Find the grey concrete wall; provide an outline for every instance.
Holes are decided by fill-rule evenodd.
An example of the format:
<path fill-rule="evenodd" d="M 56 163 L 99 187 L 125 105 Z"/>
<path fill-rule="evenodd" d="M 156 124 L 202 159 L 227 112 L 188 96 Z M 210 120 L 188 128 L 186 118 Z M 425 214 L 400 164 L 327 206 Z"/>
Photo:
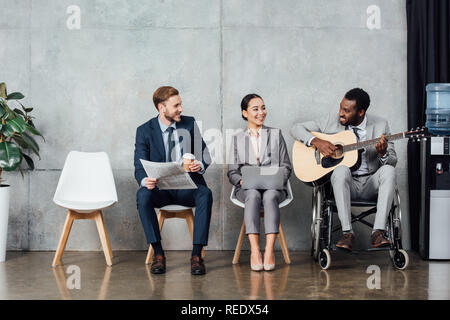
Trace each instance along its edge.
<path fill-rule="evenodd" d="M 261 94 L 268 108 L 267 125 L 282 128 L 290 150 L 294 141 L 287 133 L 294 122 L 313 119 L 328 111 L 337 110 L 341 98 L 347 90 L 356 86 L 366 89 L 373 100 L 369 111 L 389 118 L 392 132 L 406 130 L 406 24 L 404 0 L 342 0 L 338 1 L 286 0 L 275 1 L 263 0 L 154 0 L 150 1 L 124 0 L 42 0 L 14 1 L 0 0 L 2 18 L 0 22 L 0 81 L 7 82 L 9 91 L 20 91 L 26 95 L 25 102 L 35 107 L 36 124 L 47 139 L 41 143 L 41 160 L 36 162 L 37 171 L 26 171 L 23 180 L 19 173 L 7 173 L 6 177 L 12 186 L 12 194 L 7 246 L 11 250 L 55 250 L 66 213 L 51 202 L 65 158 L 70 150 L 108 152 L 113 167 L 119 203 L 104 213 L 113 250 L 147 249 L 135 202 L 136 183 L 133 176 L 133 157 L 135 128 L 157 114 L 152 102 L 152 93 L 158 86 L 171 84 L 180 90 L 186 114 L 195 116 L 205 130 L 216 128 L 224 133 L 226 129 L 245 127 L 240 115 L 239 102 L 246 93 L 255 92 Z M 235 246 L 243 213 L 229 202 L 230 185 L 226 177 L 225 165 L 217 164 L 207 169 L 206 179 L 215 196 L 208 249 L 231 250 Z M 311 189 L 292 176 L 291 181 L 295 196 L 294 203 L 282 210 L 282 220 L 291 250 L 309 250 L 309 228 L 311 220 Z M 101 250 L 94 223 L 90 221 L 75 221 L 67 248 L 75 250 Z M 171 220 L 164 225 L 163 244 L 168 249 L 189 249 L 191 245 L 186 226 L 183 221 Z M 397 173 L 404 209 L 407 214 L 406 141 L 396 142 L 399 159 Z M 69 15 L 66 10 L 69 5 L 78 5 L 81 10 L 81 30 L 70 30 L 65 26 Z M 365 10 L 371 5 L 378 5 L 381 10 L 381 29 L 369 30 L 366 26 L 368 15 Z M 359 228 L 361 245 L 368 244 L 368 232 Z"/>

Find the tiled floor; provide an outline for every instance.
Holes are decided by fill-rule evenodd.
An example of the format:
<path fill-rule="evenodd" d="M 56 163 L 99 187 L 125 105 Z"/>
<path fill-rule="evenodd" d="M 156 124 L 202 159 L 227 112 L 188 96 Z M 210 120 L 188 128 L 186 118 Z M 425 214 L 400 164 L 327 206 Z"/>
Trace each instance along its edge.
<path fill-rule="evenodd" d="M 124 251 L 115 251 L 114 256 L 114 265 L 107 268 L 102 252 L 66 252 L 63 257 L 65 266 L 54 268 L 50 267 L 54 252 L 8 252 L 6 262 L 0 264 L 0 299 L 450 299 L 450 262 L 434 262 L 422 260 L 416 253 L 410 252 L 410 265 L 404 272 L 394 269 L 386 252 L 361 253 L 357 254 L 333 253 L 331 269 L 323 271 L 307 252 L 291 252 L 292 265 L 284 265 L 281 253 L 277 253 L 277 269 L 272 272 L 254 272 L 249 269 L 249 252 L 242 252 L 240 265 L 231 265 L 233 251 L 206 251 L 207 274 L 203 276 L 190 276 L 189 251 L 167 251 L 167 273 L 163 275 L 151 275 L 149 266 L 144 265 L 146 252 Z M 380 289 L 367 288 L 376 285 L 375 274 L 366 272 L 369 266 L 378 266 L 380 271 Z M 75 287 L 79 278 L 80 289 Z"/>

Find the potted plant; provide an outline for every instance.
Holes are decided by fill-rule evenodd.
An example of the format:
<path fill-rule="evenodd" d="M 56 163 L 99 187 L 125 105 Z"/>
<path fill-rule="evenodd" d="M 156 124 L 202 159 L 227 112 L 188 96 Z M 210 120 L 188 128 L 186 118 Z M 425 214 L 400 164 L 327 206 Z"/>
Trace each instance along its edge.
<path fill-rule="evenodd" d="M 27 164 L 29 169 L 34 170 L 34 161 L 26 152 L 34 152 L 39 158 L 39 146 L 32 136 L 37 135 L 42 136 L 33 123 L 33 117 L 29 115 L 33 108 L 27 107 L 17 101 L 24 98 L 24 95 L 19 92 L 14 92 L 7 95 L 6 84 L 0 82 L 0 185 L 0 262 L 5 261 L 9 207 L 9 200 L 10 186 L 3 183 L 2 176 L 2 171 L 13 171 L 18 169 L 23 177 L 23 173 L 21 165 L 24 159 Z M 22 110 L 17 108 L 11 109 L 7 104 L 12 100 L 16 100 L 16 104 L 21 106 Z"/>

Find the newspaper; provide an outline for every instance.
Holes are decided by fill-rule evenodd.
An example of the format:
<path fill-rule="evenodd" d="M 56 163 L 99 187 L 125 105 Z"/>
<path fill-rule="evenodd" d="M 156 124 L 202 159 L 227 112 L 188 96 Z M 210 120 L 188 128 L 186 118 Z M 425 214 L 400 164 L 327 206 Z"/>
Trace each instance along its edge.
<path fill-rule="evenodd" d="M 197 189 L 196 184 L 192 180 L 190 176 L 178 163 L 174 162 L 153 162 L 141 159 L 140 160 L 148 177 L 150 177 L 158 180 L 157 187 L 161 190 L 188 189 Z"/>

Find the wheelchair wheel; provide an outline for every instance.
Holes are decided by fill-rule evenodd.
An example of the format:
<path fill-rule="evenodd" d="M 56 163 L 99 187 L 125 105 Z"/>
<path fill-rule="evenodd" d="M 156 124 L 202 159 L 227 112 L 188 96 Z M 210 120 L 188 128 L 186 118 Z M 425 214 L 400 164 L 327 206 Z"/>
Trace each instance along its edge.
<path fill-rule="evenodd" d="M 322 269 L 325 270 L 329 268 L 331 264 L 331 256 L 328 249 L 322 249 L 322 250 L 319 255 L 319 264 Z"/>
<path fill-rule="evenodd" d="M 313 212 L 311 227 L 311 255 L 314 259 L 316 262 L 318 259 L 320 248 L 319 249 L 320 231 L 321 220 L 322 202 L 322 194 L 320 189 L 314 191 L 313 198 L 313 203 L 312 214 Z"/>
<path fill-rule="evenodd" d="M 402 249 L 399 249 L 395 251 L 391 251 L 390 253 L 394 267 L 400 270 L 404 270 L 409 264 L 409 256 L 406 251 Z"/>
<path fill-rule="evenodd" d="M 316 221 L 311 225 L 312 233 L 312 243 L 311 254 L 313 257 L 315 261 L 317 261 L 319 257 L 319 253 L 320 249 L 319 247 L 320 233 L 320 221 Z"/>

